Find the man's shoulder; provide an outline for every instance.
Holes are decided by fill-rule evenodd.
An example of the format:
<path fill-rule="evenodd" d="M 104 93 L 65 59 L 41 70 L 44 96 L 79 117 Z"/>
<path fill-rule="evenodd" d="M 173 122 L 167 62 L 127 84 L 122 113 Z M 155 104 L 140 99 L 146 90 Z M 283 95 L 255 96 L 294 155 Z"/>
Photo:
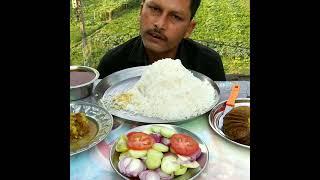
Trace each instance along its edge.
<path fill-rule="evenodd" d="M 127 68 L 134 66 L 136 66 L 136 64 L 129 62 L 128 59 L 133 51 L 139 47 L 140 38 L 139 36 L 134 38 L 133 38 L 122 44 L 110 50 L 105 54 L 104 55 L 100 61 L 97 69 L 100 73 L 100 78 L 102 78 L 114 72 Z"/>
<path fill-rule="evenodd" d="M 212 59 L 212 58 L 216 59 L 220 59 L 220 57 L 219 53 L 215 51 L 216 50 L 210 48 L 191 39 L 185 39 L 184 42 L 184 44 L 187 50 L 191 50 L 187 52 L 192 52 L 193 54 L 197 54 L 199 56 Z"/>
<path fill-rule="evenodd" d="M 216 81 L 224 81 L 225 79 L 225 75 L 222 60 L 219 54 L 214 50 L 193 40 L 189 39 L 185 39 L 183 44 L 184 48 L 183 48 L 185 60 L 184 60 L 186 67 L 201 73 Z"/>

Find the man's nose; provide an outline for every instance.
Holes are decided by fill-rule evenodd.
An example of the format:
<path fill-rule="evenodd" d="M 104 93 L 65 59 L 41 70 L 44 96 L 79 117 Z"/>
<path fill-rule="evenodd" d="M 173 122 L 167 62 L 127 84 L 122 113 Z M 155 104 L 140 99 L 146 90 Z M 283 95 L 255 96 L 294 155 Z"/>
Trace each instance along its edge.
<path fill-rule="evenodd" d="M 161 30 L 166 30 L 167 26 L 167 19 L 166 15 L 162 14 L 163 15 L 159 16 L 158 17 L 156 20 L 154 25 L 160 29 Z"/>

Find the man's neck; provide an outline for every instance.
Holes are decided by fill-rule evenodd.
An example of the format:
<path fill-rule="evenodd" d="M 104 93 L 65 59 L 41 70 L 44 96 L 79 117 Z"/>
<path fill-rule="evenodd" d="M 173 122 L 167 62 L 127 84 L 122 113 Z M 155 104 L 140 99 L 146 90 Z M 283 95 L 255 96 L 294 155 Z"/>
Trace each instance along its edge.
<path fill-rule="evenodd" d="M 151 64 L 156 61 L 164 58 L 168 58 L 175 59 L 177 51 L 178 48 L 174 48 L 176 49 L 170 51 L 159 54 L 160 53 L 155 53 L 147 49 L 145 49 L 146 53 L 146 54 L 148 58 L 149 63 Z"/>

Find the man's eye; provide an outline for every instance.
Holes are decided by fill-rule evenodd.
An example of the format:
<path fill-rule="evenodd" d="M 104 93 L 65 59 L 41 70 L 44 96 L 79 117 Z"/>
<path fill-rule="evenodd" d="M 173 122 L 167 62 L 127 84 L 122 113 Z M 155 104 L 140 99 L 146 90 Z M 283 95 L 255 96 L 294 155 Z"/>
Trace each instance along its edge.
<path fill-rule="evenodd" d="M 159 8 L 155 7 L 150 7 L 152 11 L 159 11 Z"/>
<path fill-rule="evenodd" d="M 180 21 L 182 20 L 182 18 L 176 15 L 173 15 L 174 19 Z"/>

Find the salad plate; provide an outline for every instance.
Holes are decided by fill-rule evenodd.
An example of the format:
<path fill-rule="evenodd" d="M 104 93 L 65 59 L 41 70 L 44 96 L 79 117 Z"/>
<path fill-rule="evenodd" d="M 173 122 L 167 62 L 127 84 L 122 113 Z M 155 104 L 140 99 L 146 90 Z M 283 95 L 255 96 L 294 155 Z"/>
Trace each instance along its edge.
<path fill-rule="evenodd" d="M 175 125 L 163 124 L 150 124 L 136 127 L 130 130 L 118 138 L 113 145 L 110 151 L 110 162 L 113 169 L 123 178 L 128 180 L 131 179 L 137 179 L 148 180 L 147 176 L 150 176 L 154 178 L 159 175 L 161 179 L 194 179 L 200 175 L 205 168 L 209 160 L 209 150 L 205 143 L 196 135 L 188 130 Z M 132 146 L 130 135 L 141 133 L 151 136 L 155 140 L 153 145 L 151 148 L 144 150 L 135 150 L 131 149 L 130 142 Z M 197 143 L 199 147 L 195 153 L 193 152 L 189 155 L 177 153 L 186 148 L 181 147 L 180 150 L 176 148 L 176 152 L 174 151 L 173 144 L 176 143 L 175 138 L 182 135 L 184 137 L 188 137 L 192 139 Z M 161 165 L 155 165 L 157 160 L 150 156 L 152 150 L 161 156 Z M 175 165 L 185 169 L 184 173 L 175 173 L 178 171 Z M 125 142 L 125 140 L 128 146 L 124 148 L 120 143 Z M 166 163 L 166 159 L 171 159 L 173 163 Z M 162 146 L 166 146 L 167 149 L 161 150 Z M 161 147 L 156 147 L 155 143 L 160 146 Z M 173 171 L 172 166 L 175 166 Z M 146 153 L 141 154 L 143 151 Z M 132 153 L 134 152 L 140 152 L 138 153 Z M 128 161 L 126 162 L 120 162 L 122 161 Z M 135 167 L 129 167 L 131 166 L 137 166 Z"/>

